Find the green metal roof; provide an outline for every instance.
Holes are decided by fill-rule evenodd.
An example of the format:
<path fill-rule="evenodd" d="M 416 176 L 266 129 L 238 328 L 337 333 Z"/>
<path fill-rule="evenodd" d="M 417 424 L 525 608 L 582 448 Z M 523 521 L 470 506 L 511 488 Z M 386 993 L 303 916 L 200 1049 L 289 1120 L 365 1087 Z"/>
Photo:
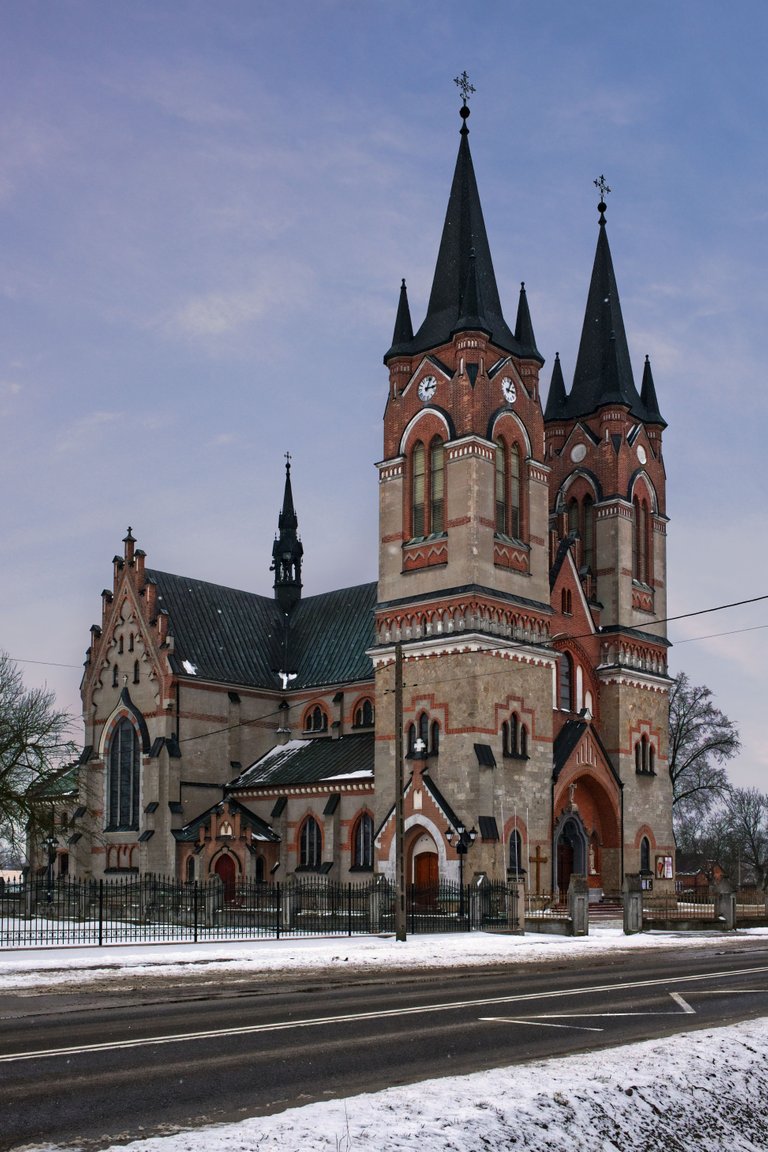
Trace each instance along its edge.
<path fill-rule="evenodd" d="M 307 740 L 293 740 L 273 748 L 229 784 L 228 793 L 259 787 L 278 787 L 335 780 L 341 777 L 373 780 L 374 764 L 374 736 L 372 732 L 345 736 L 335 740 L 329 737 Z"/>
<path fill-rule="evenodd" d="M 283 615 L 275 599 L 191 578 L 147 569 L 147 577 L 157 585 L 157 605 L 169 615 L 169 632 L 175 640 L 170 664 L 177 675 L 223 683 L 280 689 L 279 671 L 296 672 L 290 689 L 338 684 L 373 679 L 372 665 L 365 652 L 374 642 L 375 582 L 303 598 L 288 616 Z"/>

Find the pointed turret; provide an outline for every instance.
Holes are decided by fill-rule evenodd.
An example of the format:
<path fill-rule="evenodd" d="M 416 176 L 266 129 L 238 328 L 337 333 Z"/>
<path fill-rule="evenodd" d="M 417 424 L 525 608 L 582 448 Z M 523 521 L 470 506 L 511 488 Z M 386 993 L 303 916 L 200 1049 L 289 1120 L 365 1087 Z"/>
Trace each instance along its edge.
<path fill-rule="evenodd" d="M 392 345 L 384 357 L 385 362 L 392 357 L 402 354 L 408 354 L 413 337 L 413 330 L 407 293 L 406 282 L 403 277 L 401 285 L 398 305 L 392 341 Z"/>
<path fill-rule="evenodd" d="M 288 615 L 301 596 L 301 565 L 303 553 L 303 546 L 297 533 L 298 521 L 294 507 L 290 475 L 290 456 L 286 454 L 286 476 L 283 503 L 278 522 L 278 532 L 272 550 L 273 562 L 271 568 L 275 573 L 274 590 L 276 599 L 283 613 Z"/>
<path fill-rule="evenodd" d="M 515 337 L 520 346 L 527 351 L 529 355 L 538 360 L 543 364 L 544 360 L 537 348 L 525 287 L 525 282 L 521 282 L 519 299 L 515 330 Z"/>
<path fill-rule="evenodd" d="M 462 312 L 453 331 L 458 332 L 470 330 L 486 330 L 491 335 L 484 320 L 480 286 L 477 277 L 477 267 L 475 250 L 471 249 L 467 278 L 462 297 Z"/>
<path fill-rule="evenodd" d="M 648 415 L 635 386 L 630 360 L 616 280 L 606 231 L 605 202 L 601 199 L 598 209 L 600 213 L 598 239 L 572 390 L 568 398 L 566 416 L 573 419 L 589 415 L 608 404 L 625 405 L 638 419 L 647 420 Z"/>
<path fill-rule="evenodd" d="M 385 357 L 385 363 L 395 354 L 413 355 L 449 342 L 455 332 L 466 328 L 465 320 L 472 314 L 479 328 L 489 333 L 493 344 L 516 355 L 527 355 L 544 362 L 534 347 L 523 347 L 509 328 L 503 316 L 468 140 L 469 131 L 466 122 L 471 110 L 465 105 L 459 110 L 463 121 L 459 148 L 426 317 L 411 342 L 397 340 Z M 469 284 L 476 295 L 478 315 L 473 302 L 464 298 Z M 470 267 L 474 251 L 474 272 Z"/>
<path fill-rule="evenodd" d="M 660 413 L 649 358 L 646 354 L 641 389 L 641 401 L 647 413 L 646 418 L 647 422 L 659 424 L 666 428 L 666 423 Z"/>
<path fill-rule="evenodd" d="M 545 420 L 559 420 L 565 418 L 567 400 L 564 381 L 559 353 L 556 353 L 544 417 Z"/>

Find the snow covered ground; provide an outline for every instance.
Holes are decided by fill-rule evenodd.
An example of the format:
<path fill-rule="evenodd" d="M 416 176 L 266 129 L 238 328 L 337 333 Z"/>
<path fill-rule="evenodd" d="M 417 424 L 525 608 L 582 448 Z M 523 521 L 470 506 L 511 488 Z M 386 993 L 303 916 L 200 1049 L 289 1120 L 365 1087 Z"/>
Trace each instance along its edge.
<path fill-rule="evenodd" d="M 126 1146 L 134 1152 L 375 1152 L 415 1149 L 430 1152 L 518 1149 L 533 1152 L 568 1150 L 635 1152 L 722 1152 L 768 1148 L 768 1019 L 597 1052 L 441 1080 L 292 1109 L 276 1115 L 140 1141 Z M 577 953 L 588 963 L 590 958 L 617 949 L 724 947 L 723 935 L 656 933 L 626 938 L 618 928 L 596 928 L 584 939 L 472 935 L 415 937 L 399 944 L 390 938 L 272 941 L 244 945 L 126 946 L 104 949 L 77 948 L 0 953 L 0 988 L 24 990 L 143 974 L 214 976 L 223 969 L 251 974 L 310 969 L 367 969 L 552 962 Z M 768 936 L 767 929 L 752 929 L 737 937 Z"/>

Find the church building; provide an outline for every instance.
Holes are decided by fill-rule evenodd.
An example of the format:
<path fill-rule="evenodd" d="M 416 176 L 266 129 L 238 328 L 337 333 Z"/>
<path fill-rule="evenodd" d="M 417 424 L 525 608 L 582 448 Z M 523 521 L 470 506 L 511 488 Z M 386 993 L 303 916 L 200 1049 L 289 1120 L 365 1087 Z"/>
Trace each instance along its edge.
<path fill-rule="evenodd" d="M 503 314 L 470 149 L 466 99 L 456 165 L 426 314 L 415 331 L 403 280 L 382 388 L 384 438 L 378 470 L 379 522 L 378 582 L 302 596 L 303 553 L 288 459 L 273 555 L 271 596 L 153 570 L 129 527 L 88 648 L 82 691 L 86 735 L 70 848 L 70 871 L 83 876 L 152 873 L 202 881 L 215 873 L 231 892 L 242 879 L 267 883 L 307 872 L 342 880 L 395 874 L 396 759 L 402 751 L 405 879 L 428 886 L 442 879 L 523 878 L 532 893 L 564 892 L 572 874 L 586 875 L 593 900 L 618 893 L 627 872 L 672 877 L 671 788 L 667 766 L 666 509 L 662 418 L 647 357 L 639 392 L 634 381 L 608 238 L 602 177 L 597 240 L 581 339 L 570 391 L 556 357 L 543 405 L 540 378 L 543 366 L 523 284 L 513 328 Z"/>

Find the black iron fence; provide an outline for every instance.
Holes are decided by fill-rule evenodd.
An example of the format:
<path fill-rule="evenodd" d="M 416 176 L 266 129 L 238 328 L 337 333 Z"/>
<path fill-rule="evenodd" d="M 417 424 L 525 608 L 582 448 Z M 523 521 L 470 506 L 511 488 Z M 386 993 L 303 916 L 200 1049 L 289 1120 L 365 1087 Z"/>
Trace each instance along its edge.
<path fill-rule="evenodd" d="M 107 944 L 156 941 L 194 942 L 303 935 L 366 934 L 394 931 L 395 888 L 382 876 L 358 883 L 335 882 L 324 877 L 301 876 L 282 883 L 244 882 L 227 891 L 217 876 L 204 883 L 182 883 L 171 879 L 147 875 L 91 880 L 66 879 L 47 884 L 45 877 L 35 877 L 20 886 L 7 886 L 0 893 L 0 948 L 88 944 Z M 407 887 L 406 896 L 407 929 L 411 933 L 466 931 L 489 928 L 517 930 L 519 926 L 516 887 L 485 881 L 464 886 L 443 881 L 430 888 Z"/>

